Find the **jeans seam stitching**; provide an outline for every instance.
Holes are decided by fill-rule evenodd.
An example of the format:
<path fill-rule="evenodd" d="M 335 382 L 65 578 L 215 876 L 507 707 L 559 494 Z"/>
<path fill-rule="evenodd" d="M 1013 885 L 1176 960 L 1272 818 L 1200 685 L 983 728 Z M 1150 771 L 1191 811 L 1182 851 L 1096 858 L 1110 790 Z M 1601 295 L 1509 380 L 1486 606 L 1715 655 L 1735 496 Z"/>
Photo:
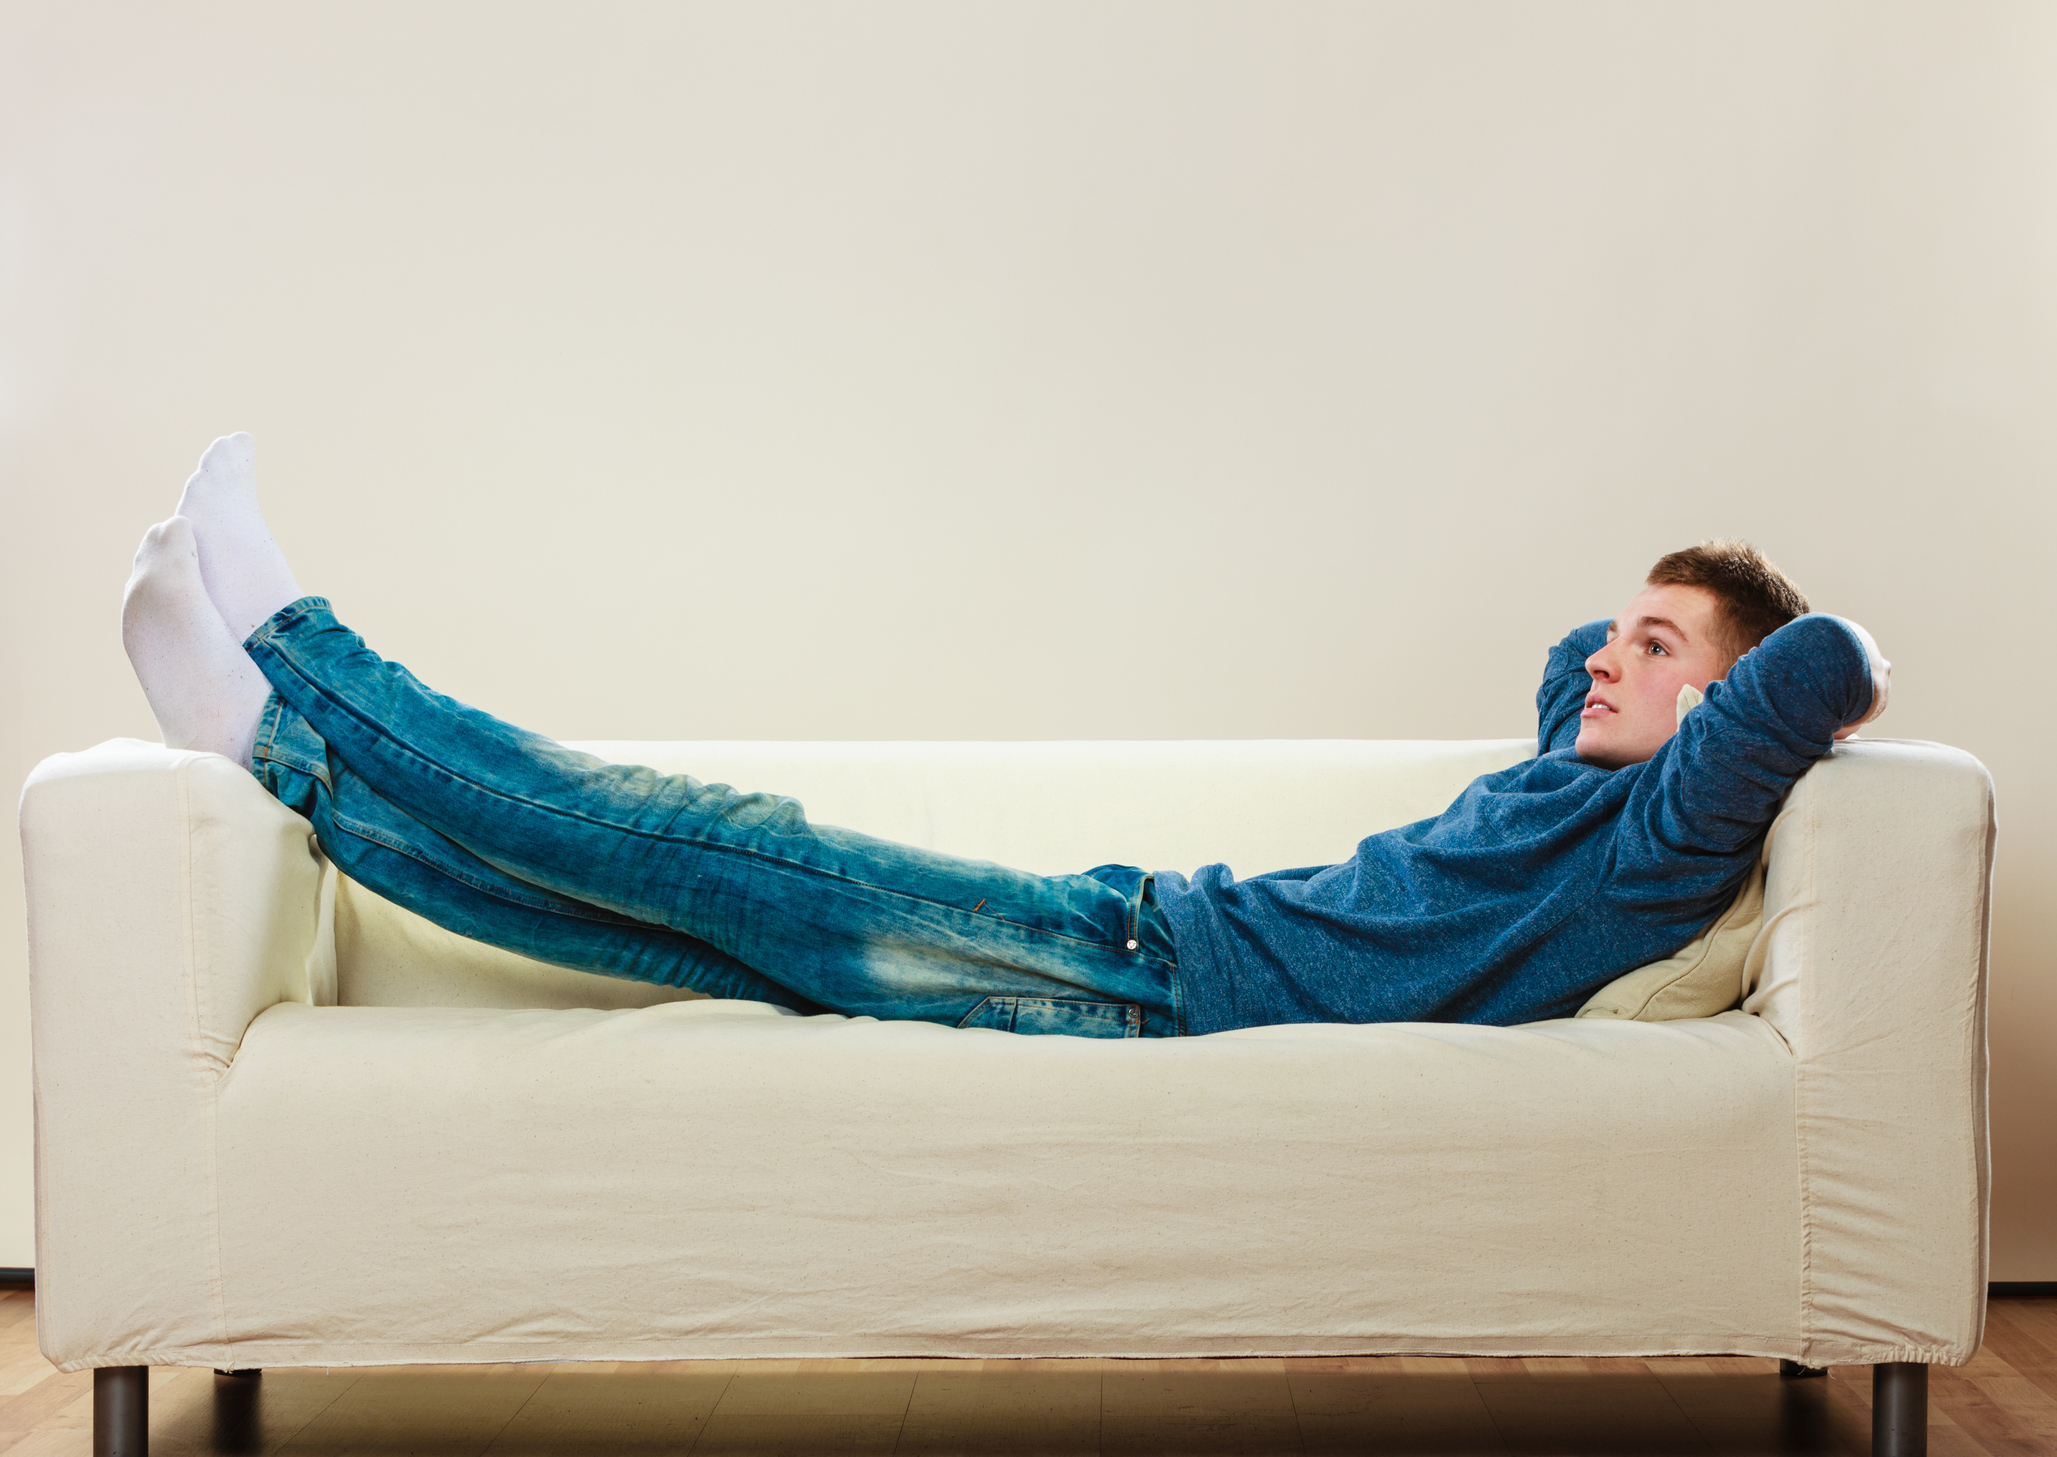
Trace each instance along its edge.
<path fill-rule="evenodd" d="M 984 997 L 958 1020 L 954 1025 L 955 1030 L 983 1030 L 966 1026 L 981 1010 L 997 1000 L 1003 1000 L 991 995 Z"/>
<path fill-rule="evenodd" d="M 253 758 L 322 780 L 323 784 L 328 785 L 324 766 L 288 753 L 279 753 L 268 745 L 254 754 Z"/>
<path fill-rule="evenodd" d="M 1021 1009 L 1025 1004 L 1066 1009 L 1088 1007 L 1119 1009 L 1118 1018 L 1123 1031 L 1121 1040 L 1139 1039 L 1141 1032 L 1142 1008 L 1139 1003 L 1117 999 L 1046 997 L 995 994 L 984 997 L 954 1025 L 957 1030 L 992 1030 L 996 1029 L 969 1028 L 965 1025 L 984 1008 L 995 1003 L 1007 1003 L 1010 1009 L 1009 1028 L 999 1030 L 1015 1031 Z"/>
<path fill-rule="evenodd" d="M 671 928 L 636 922 L 631 918 L 624 923 L 581 913 L 577 910 L 528 899 L 458 869 L 439 863 L 416 849 L 380 832 L 375 827 L 330 812 L 329 819 L 338 830 L 411 859 L 436 872 L 509 904 L 528 910 L 554 914 L 595 925 L 608 926 L 624 924 L 665 931 Z"/>

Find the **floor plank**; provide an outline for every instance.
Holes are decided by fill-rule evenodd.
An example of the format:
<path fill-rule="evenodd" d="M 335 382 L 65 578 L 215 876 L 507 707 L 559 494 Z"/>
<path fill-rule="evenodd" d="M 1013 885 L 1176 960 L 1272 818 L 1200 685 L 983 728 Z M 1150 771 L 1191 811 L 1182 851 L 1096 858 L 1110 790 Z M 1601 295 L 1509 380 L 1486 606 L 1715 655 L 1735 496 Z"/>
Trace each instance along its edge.
<path fill-rule="evenodd" d="M 92 1380 L 90 1372 L 59 1373 L 45 1361 L 43 1378 L 26 1392 L 0 1399 L 0 1451 L 5 1451 L 35 1431 L 62 1428 L 72 1424 L 75 1415 L 69 1409 L 84 1401 L 82 1423 L 90 1427 Z"/>
<path fill-rule="evenodd" d="M 347 1454 L 404 1450 L 460 1457 L 478 1457 L 500 1434 L 547 1379 L 547 1372 L 534 1366 L 493 1365 L 473 1367 L 400 1367 L 359 1369 L 346 1387 L 273 1451 L 293 1457 L 343 1457 Z M 287 1372 L 268 1372 L 255 1380 L 265 1384 Z"/>
<path fill-rule="evenodd" d="M 1290 1385 L 1283 1359 L 1205 1361 L 1137 1361 L 1103 1374 L 1099 1451 L 1109 1457 L 1145 1457 L 1149 1454 L 1188 1454 L 1192 1457 L 1232 1454 L 1302 1453 L 1303 1448 Z"/>
<path fill-rule="evenodd" d="M 1772 1370 L 1734 1370 L 1730 1362 L 1708 1359 L 1650 1361 L 1654 1379 L 1660 1382 L 1699 1435 L 1713 1451 L 1727 1453 L 1835 1451 L 1831 1402 L 1827 1378 L 1781 1380 L 1773 1363 L 1751 1363 L 1772 1366 Z"/>
<path fill-rule="evenodd" d="M 1309 1454 L 1435 1454 L 1439 1457 L 1503 1457 L 1510 1451 L 1463 1362 L 1402 1358 L 1350 1360 L 1336 1365 L 1288 1362 L 1288 1378 L 1306 1450 Z"/>
<path fill-rule="evenodd" d="M 936 1457 L 972 1451 L 1042 1457 L 1099 1452 L 1103 1372 L 1076 1361 L 963 1361 L 956 1366 L 922 1373 L 917 1380 L 896 1449 L 896 1457 Z"/>
<path fill-rule="evenodd" d="M 609 1364 L 598 1370 L 572 1363 L 556 1366 L 487 1448 L 488 1457 L 543 1457 L 598 1449 L 631 1457 L 637 1454 L 689 1453 L 734 1379 L 737 1363 L 709 1361 L 685 1369 L 641 1370 L 636 1363 Z"/>
<path fill-rule="evenodd" d="M 1637 1454 L 1642 1457 L 1676 1453 L 1704 1453 L 1711 1449 L 1707 1440 L 1660 1379 L 1646 1369 L 1641 1375 L 1605 1374 L 1554 1367 L 1526 1378 L 1512 1375 L 1478 1378 L 1474 1384 L 1512 1454 Z"/>
<path fill-rule="evenodd" d="M 825 1361 L 740 1362 L 692 1450 L 699 1457 L 763 1453 L 891 1453 L 903 1424 L 917 1376 L 915 1372 L 862 1368 L 870 1363 Z"/>

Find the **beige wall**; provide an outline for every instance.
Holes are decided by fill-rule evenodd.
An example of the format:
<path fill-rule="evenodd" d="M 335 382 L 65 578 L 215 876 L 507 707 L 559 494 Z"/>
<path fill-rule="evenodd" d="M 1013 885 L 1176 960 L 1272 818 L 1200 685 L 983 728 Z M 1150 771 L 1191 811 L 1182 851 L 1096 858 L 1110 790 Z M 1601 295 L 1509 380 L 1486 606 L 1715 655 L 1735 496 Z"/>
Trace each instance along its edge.
<path fill-rule="evenodd" d="M 1890 732 L 1962 744 L 1993 768 L 2003 823 L 1993 950 L 1997 1278 L 2057 1279 L 2057 939 L 2048 566 L 2057 421 L 2057 9 L 1984 4 L 1095 4 L 349 7 L 13 3 L 0 16 L 0 464 L 6 484 L 3 760 L 17 780 L 42 755 L 152 728 L 116 639 L 127 556 L 214 432 L 255 431 L 274 525 L 309 588 L 438 686 L 564 737 L 1485 737 L 1525 732 L 1543 648 L 1571 624 L 1617 608 L 1658 552 L 1720 531 L 1752 535 L 1827 607 L 1866 621 L 1899 665 Z M 31 1262 L 24 972 L 18 896 L 0 922 L 0 1265 Z"/>

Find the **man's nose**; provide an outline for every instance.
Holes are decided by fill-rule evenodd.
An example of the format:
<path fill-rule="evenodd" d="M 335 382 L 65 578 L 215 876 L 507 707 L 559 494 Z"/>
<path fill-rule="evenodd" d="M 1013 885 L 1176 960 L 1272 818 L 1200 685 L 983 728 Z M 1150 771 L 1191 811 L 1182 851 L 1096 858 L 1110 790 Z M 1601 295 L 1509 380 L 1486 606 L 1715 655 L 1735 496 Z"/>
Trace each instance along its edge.
<path fill-rule="evenodd" d="M 1614 680 L 1618 674 L 1612 663 L 1611 654 L 1614 645 L 1611 643 L 1587 657 L 1584 667 L 1595 680 Z"/>

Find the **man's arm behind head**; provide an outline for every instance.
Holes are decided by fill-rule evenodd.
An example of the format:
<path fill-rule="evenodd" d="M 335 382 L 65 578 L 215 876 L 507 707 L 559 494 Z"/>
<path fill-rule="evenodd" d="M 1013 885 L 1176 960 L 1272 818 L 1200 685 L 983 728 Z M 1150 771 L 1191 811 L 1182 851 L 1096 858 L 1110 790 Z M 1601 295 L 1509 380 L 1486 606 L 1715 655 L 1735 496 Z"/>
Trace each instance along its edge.
<path fill-rule="evenodd" d="M 1548 652 L 1544 674 L 1536 695 L 1538 754 L 1574 747 L 1580 728 L 1580 714 L 1591 680 L 1585 660 L 1605 643 L 1610 619 L 1601 619 L 1575 628 Z"/>

